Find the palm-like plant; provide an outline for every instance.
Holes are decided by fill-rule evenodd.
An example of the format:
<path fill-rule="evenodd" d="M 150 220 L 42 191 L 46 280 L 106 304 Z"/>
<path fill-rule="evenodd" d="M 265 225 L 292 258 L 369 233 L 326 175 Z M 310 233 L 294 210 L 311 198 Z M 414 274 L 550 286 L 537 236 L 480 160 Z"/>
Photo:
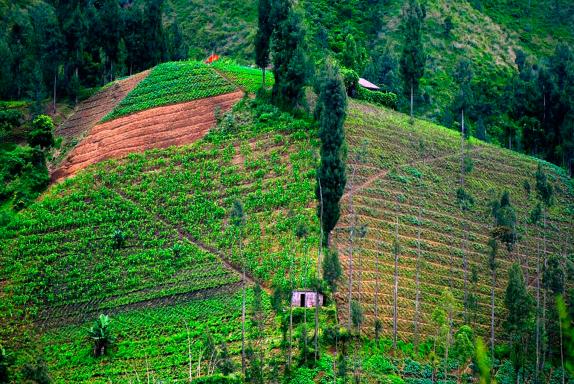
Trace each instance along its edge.
<path fill-rule="evenodd" d="M 88 335 L 94 342 L 94 348 L 93 350 L 95 358 L 103 355 L 107 353 L 108 348 L 113 342 L 113 337 L 111 333 L 110 326 L 110 319 L 108 315 L 101 314 L 98 319 L 94 322 L 93 326 L 88 330 Z"/>

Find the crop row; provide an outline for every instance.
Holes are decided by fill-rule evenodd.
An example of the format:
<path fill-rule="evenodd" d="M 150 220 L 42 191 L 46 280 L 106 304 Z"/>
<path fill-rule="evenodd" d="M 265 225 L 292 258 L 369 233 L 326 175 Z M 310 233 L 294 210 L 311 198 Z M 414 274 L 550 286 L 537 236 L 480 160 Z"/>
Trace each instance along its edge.
<path fill-rule="evenodd" d="M 234 91 L 235 87 L 210 67 L 200 62 L 183 61 L 161 64 L 154 68 L 148 77 L 144 80 L 133 90 L 107 115 L 101 120 L 104 122 L 126 115 L 151 108 L 225 94 Z"/>
<path fill-rule="evenodd" d="M 262 73 L 261 69 L 242 66 L 230 61 L 225 60 L 213 62 L 212 66 L 214 68 L 224 76 L 231 81 L 247 92 L 252 93 L 256 93 L 258 89 L 262 87 Z M 268 87 L 274 85 L 274 77 L 272 71 L 266 71 L 265 78 L 266 86 Z"/>
<path fill-rule="evenodd" d="M 91 324 L 74 325 L 48 331 L 42 335 L 40 343 L 54 380 L 58 382 L 129 382 L 149 376 L 156 381 L 181 379 L 185 380 L 189 374 L 189 351 L 192 355 L 192 370 L 195 375 L 205 338 L 208 332 L 217 346 L 226 343 L 231 356 L 236 356 L 240 347 L 238 343 L 241 339 L 241 291 L 202 300 L 193 300 L 184 304 L 139 309 L 111 316 L 111 330 L 116 337 L 116 345 L 110 356 L 103 359 L 92 358 L 90 341 L 86 337 L 86 330 Z M 247 306 L 251 308 L 253 297 L 252 290 L 247 291 Z M 203 355 L 202 370 L 206 369 L 205 357 Z M 265 307 L 268 312 L 269 305 L 266 299 Z"/>

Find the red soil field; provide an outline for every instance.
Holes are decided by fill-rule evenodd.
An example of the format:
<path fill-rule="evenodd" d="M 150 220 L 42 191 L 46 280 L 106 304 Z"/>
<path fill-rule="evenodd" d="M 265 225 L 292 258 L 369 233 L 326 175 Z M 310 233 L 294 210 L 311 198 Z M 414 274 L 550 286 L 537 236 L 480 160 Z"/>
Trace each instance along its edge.
<path fill-rule="evenodd" d="M 163 148 L 171 146 L 189 144 L 203 137 L 216 123 L 215 111 L 217 107 L 223 112 L 228 110 L 244 96 L 242 91 L 235 92 L 204 99 L 150 109 L 126 116 L 94 126 L 89 134 L 69 155 L 59 168 L 52 173 L 52 181 L 57 181 L 70 176 L 92 164 L 111 158 L 117 158 L 133 152 L 139 152 L 155 148 Z"/>
<path fill-rule="evenodd" d="M 150 71 L 144 71 L 123 80 L 117 81 L 79 104 L 74 114 L 63 123 L 55 129 L 55 134 L 69 140 L 81 136 L 88 131 L 95 125 L 106 115 L 132 90 L 148 75 Z"/>

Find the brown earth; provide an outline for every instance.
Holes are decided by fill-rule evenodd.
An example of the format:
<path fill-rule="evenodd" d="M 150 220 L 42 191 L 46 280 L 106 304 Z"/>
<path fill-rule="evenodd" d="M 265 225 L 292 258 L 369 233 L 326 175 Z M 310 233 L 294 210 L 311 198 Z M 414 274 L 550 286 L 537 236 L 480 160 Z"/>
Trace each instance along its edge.
<path fill-rule="evenodd" d="M 78 104 L 72 116 L 67 119 L 55 129 L 55 135 L 63 138 L 61 153 L 57 154 L 57 159 L 63 159 L 66 154 L 65 152 L 66 148 L 73 147 L 74 142 L 78 142 L 106 115 L 132 90 L 144 79 L 150 74 L 149 70 L 134 75 L 122 80 L 116 81 L 98 92 L 86 100 Z M 49 165 L 51 173 L 59 166 L 59 162 L 55 161 L 54 163 Z"/>
<path fill-rule="evenodd" d="M 119 118 L 94 126 L 87 137 L 73 150 L 59 168 L 51 174 L 52 181 L 57 181 L 72 175 L 90 165 L 106 159 L 121 157 L 132 152 L 139 152 L 150 149 L 189 144 L 203 137 L 216 123 L 215 111 L 217 107 L 222 111 L 228 110 L 243 97 L 243 92 L 238 91 L 228 94 L 177 104 L 150 109 Z"/>

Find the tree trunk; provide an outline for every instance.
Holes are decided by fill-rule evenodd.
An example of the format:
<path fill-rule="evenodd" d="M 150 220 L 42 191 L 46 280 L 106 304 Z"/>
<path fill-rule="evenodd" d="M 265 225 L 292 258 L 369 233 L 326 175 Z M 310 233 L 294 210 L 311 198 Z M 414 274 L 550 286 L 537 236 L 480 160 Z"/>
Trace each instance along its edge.
<path fill-rule="evenodd" d="M 56 69 L 54 74 L 53 89 L 53 113 L 55 116 L 56 112 L 56 97 L 57 79 L 57 69 Z"/>
<path fill-rule="evenodd" d="M 397 347 L 398 310 L 398 265 L 399 253 L 395 246 L 394 253 L 395 253 L 394 264 L 394 279 L 393 302 L 393 348 L 396 349 Z M 396 220 L 396 224 L 395 237 L 396 244 L 398 244 L 399 239 L 398 238 L 398 227 L 399 221 L 397 216 Z"/>
<path fill-rule="evenodd" d="M 290 300 L 289 315 L 289 339 L 288 360 L 288 366 L 289 370 L 291 369 L 292 353 L 292 332 L 293 326 L 292 305 L 292 300 Z"/>
<path fill-rule="evenodd" d="M 491 333 L 490 337 L 491 347 L 491 358 L 494 359 L 494 354 L 495 332 L 495 326 L 494 328 L 495 320 L 495 309 L 494 292 L 496 281 L 496 271 L 492 269 L 492 273 L 491 296 L 491 330 L 490 328 Z"/>
<path fill-rule="evenodd" d="M 417 221 L 418 222 L 417 229 L 417 247 L 416 264 L 415 281 L 416 289 L 415 304 L 414 327 L 414 348 L 415 352 L 418 352 L 419 335 L 418 331 L 419 313 L 420 291 L 420 283 L 419 279 L 420 269 L 421 240 L 421 233 L 420 229 L 421 225 L 421 209 L 419 206 Z"/>
<path fill-rule="evenodd" d="M 321 239 L 319 243 L 319 249 L 317 261 L 317 281 L 321 280 L 320 265 L 322 257 L 323 243 L 322 238 L 323 232 L 322 227 L 323 229 L 323 203 L 322 188 L 321 183 L 319 183 L 320 191 L 320 203 Z M 314 345 L 315 349 L 314 353 L 315 361 L 317 361 L 318 357 L 318 340 L 319 318 L 319 306 L 318 287 L 316 284 L 315 291 L 315 322 Z"/>
<path fill-rule="evenodd" d="M 242 349 L 242 374 L 245 375 L 246 367 L 246 363 L 245 340 L 245 331 L 246 309 L 246 271 L 245 260 L 242 254 L 242 243 L 241 239 L 242 237 L 240 234 L 239 239 L 239 246 L 240 258 L 241 256 L 243 261 L 242 276 L 242 284 L 243 288 L 242 297 L 242 339 L 241 343 Z"/>
<path fill-rule="evenodd" d="M 539 379 L 540 359 L 540 325 L 540 244 L 541 243 L 537 242 L 537 248 L 536 281 L 536 342 L 536 359 L 535 380 L 537 384 Z"/>
<path fill-rule="evenodd" d="M 463 268 L 463 287 L 464 293 L 463 291 L 464 299 L 463 297 L 464 303 L 464 319 L 465 323 L 469 324 L 468 307 L 468 269 L 466 251 L 467 231 L 466 226 L 463 222 L 463 241 L 462 246 Z"/>
<path fill-rule="evenodd" d="M 410 113 L 411 121 L 414 122 L 413 108 L 414 102 L 414 85 L 412 81 L 411 80 L 411 84 L 410 101 Z"/>
<path fill-rule="evenodd" d="M 355 214 L 353 202 L 354 185 L 354 180 L 356 167 L 353 164 L 352 168 L 353 168 L 350 185 L 349 186 L 350 191 L 349 194 L 349 205 L 351 216 L 351 222 L 349 236 L 349 259 L 348 263 L 349 267 L 348 307 L 349 312 L 348 325 L 348 330 L 350 334 L 352 331 L 352 306 L 353 274 L 353 254 L 354 236 L 356 215 Z"/>

